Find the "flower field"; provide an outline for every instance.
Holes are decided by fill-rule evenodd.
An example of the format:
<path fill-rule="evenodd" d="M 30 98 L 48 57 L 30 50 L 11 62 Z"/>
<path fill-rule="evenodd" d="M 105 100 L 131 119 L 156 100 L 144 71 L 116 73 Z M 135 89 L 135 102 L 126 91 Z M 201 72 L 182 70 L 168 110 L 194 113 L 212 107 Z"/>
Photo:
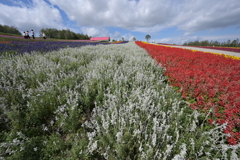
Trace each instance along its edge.
<path fill-rule="evenodd" d="M 194 51 L 184 49 L 153 45 L 140 42 L 135 42 L 140 46 L 145 49 L 156 61 L 166 68 L 165 74 L 169 79 L 172 86 L 176 87 L 185 99 L 190 102 L 193 109 L 199 110 L 209 115 L 208 121 L 211 123 L 214 122 L 221 124 L 227 123 L 227 127 L 224 129 L 224 133 L 231 134 L 227 141 L 234 146 L 240 142 L 240 61 L 230 58 L 226 58 L 221 55 L 205 53 L 198 51 Z"/>
<path fill-rule="evenodd" d="M 30 53 L 33 51 L 42 52 L 42 53 L 50 51 L 57 50 L 61 48 L 71 47 L 71 48 L 75 47 L 79 47 L 87 45 L 110 44 L 108 43 L 90 42 L 75 42 L 67 41 L 69 42 L 59 41 L 46 41 L 48 42 L 40 41 L 4 41 L 4 43 L 0 43 L 0 55 L 7 54 L 19 55 L 25 53 Z"/>
<path fill-rule="evenodd" d="M 240 52 L 240 47 L 222 47 L 208 46 L 195 46 L 187 45 L 185 46 L 194 47 L 202 48 L 213 49 L 226 51 L 239 52 Z M 159 43 L 156 44 L 165 45 L 173 45 L 173 44 Z M 175 45 L 173 46 L 177 46 L 179 45 Z"/>
<path fill-rule="evenodd" d="M 0 61 L 0 159 L 47 159 L 107 159 L 111 160 L 126 159 L 132 160 L 161 159 L 165 160 L 172 159 L 176 160 L 185 159 L 239 159 L 240 145 L 228 145 L 227 140 L 228 134 L 224 132 L 228 124 L 217 123 L 213 125 L 206 123 L 210 116 L 215 122 L 214 114 L 205 115 L 198 110 L 191 109 L 180 93 L 176 92 L 173 87 L 168 84 L 168 80 L 173 81 L 170 75 L 171 71 L 165 66 L 173 64 L 173 60 L 161 66 L 155 63 L 155 59 L 151 58 L 148 53 L 133 42 L 123 44 L 95 45 L 87 45 L 73 48 L 69 47 L 42 53 L 37 51 L 16 56 L 2 55 Z M 191 95 L 186 90 L 186 96 Z M 179 87 L 174 80 L 174 85 Z M 196 108 L 201 105 L 195 104 Z M 169 75 L 167 80 L 165 75 Z"/>
<path fill-rule="evenodd" d="M 196 47 L 203 48 L 214 49 L 228 51 L 236 52 L 240 52 L 240 48 L 238 47 L 217 47 L 203 46 L 193 46 Z"/>

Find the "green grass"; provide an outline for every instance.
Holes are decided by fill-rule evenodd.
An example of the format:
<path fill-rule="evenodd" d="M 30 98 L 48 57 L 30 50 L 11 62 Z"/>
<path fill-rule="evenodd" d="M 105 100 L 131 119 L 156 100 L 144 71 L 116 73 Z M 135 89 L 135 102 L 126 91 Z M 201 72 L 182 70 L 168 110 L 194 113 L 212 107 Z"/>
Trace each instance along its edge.
<path fill-rule="evenodd" d="M 21 37 L 23 38 L 6 37 L 0 37 L 0 42 L 5 41 L 31 41 L 34 39 L 24 39 L 23 35 L 19 35 L 6 33 L 0 32 L 0 35 L 14 36 Z M 33 40 L 36 41 L 43 41 L 43 39 L 38 39 L 42 37 L 34 37 L 37 38 Z M 50 41 L 48 40 L 54 40 L 52 39 L 46 39 L 46 40 Z"/>
<path fill-rule="evenodd" d="M 15 36 L 20 36 L 22 35 L 12 34 L 8 33 L 0 32 L 0 35 L 4 35 Z"/>

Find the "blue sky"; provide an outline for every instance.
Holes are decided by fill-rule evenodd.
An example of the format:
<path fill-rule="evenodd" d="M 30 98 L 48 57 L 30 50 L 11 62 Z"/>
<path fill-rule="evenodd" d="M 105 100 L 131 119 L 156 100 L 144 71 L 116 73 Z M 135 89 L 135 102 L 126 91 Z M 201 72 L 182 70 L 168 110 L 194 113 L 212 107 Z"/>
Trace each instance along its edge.
<path fill-rule="evenodd" d="M 39 31 L 43 28 L 55 28 L 59 30 L 68 29 L 76 33 L 82 33 L 93 37 L 108 36 L 116 40 L 121 40 L 123 36 L 125 40 L 132 40 L 132 37 L 136 37 L 137 40 L 145 41 L 145 37 L 148 33 L 151 37 L 150 42 L 162 43 L 181 44 L 185 42 L 199 40 L 216 40 L 220 42 L 230 40 L 240 39 L 240 0 L 73 0 L 69 1 L 63 0 L 0 0 L 0 24 L 4 25 L 15 26 L 20 32 L 33 29 L 38 37 Z"/>

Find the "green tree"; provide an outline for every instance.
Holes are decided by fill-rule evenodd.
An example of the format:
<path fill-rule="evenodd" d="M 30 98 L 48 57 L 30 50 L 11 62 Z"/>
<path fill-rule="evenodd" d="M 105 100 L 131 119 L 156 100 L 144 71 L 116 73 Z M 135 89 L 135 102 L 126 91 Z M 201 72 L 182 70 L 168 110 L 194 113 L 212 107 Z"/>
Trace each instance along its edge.
<path fill-rule="evenodd" d="M 40 32 L 40 36 L 43 32 L 44 33 L 48 36 L 46 37 L 61 39 L 81 39 L 88 40 L 91 38 L 87 35 L 85 35 L 81 33 L 75 33 L 71 31 L 70 30 L 70 29 L 65 30 L 63 29 L 64 30 L 59 30 L 52 28 L 48 28 L 44 29 L 41 29 Z"/>
<path fill-rule="evenodd" d="M 145 38 L 147 41 L 147 43 L 150 38 L 151 40 L 151 36 L 147 34 L 145 37 Z"/>
<path fill-rule="evenodd" d="M 214 40 L 208 41 L 209 40 L 199 41 L 197 40 L 193 42 L 187 42 L 183 43 L 183 45 L 192 46 L 216 46 L 231 47 L 238 47 L 240 46 L 239 39 L 238 39 L 231 41 L 232 40 L 228 40 L 224 42 L 213 41 Z"/>
<path fill-rule="evenodd" d="M 0 25 L 0 32 L 13 34 L 20 35 L 21 35 L 21 32 L 15 27 L 14 26 Z"/>
<path fill-rule="evenodd" d="M 136 37 L 133 36 L 132 39 L 134 41 L 136 41 Z"/>

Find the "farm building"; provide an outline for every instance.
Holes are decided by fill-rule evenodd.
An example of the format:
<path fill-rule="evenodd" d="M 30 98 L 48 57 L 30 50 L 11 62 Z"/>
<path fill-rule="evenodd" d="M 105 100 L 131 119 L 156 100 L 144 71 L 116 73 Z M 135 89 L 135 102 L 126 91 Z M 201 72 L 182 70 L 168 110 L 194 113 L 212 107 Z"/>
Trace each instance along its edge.
<path fill-rule="evenodd" d="M 110 41 L 110 37 L 94 37 L 90 38 L 90 40 L 95 41 Z"/>

